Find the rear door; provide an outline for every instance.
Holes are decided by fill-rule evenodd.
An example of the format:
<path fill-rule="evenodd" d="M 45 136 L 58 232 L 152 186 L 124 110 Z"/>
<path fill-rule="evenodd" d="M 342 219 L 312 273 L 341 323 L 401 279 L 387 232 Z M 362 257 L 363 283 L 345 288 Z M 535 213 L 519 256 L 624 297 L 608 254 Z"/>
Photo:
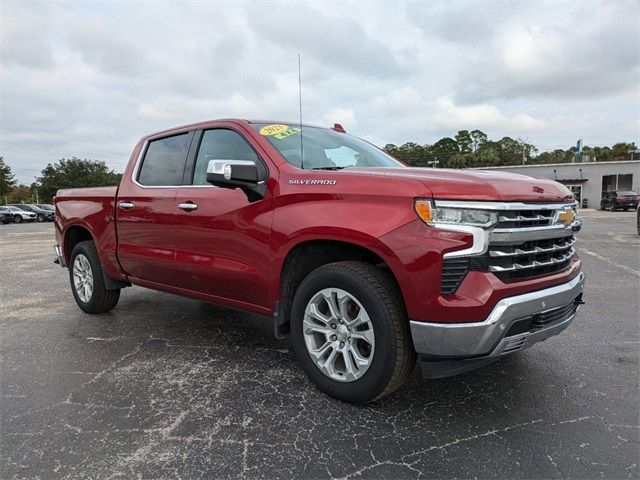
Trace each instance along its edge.
<path fill-rule="evenodd" d="M 132 277 L 159 284 L 170 285 L 174 283 L 175 265 L 175 233 L 174 228 L 176 208 L 175 199 L 177 191 L 182 183 L 187 155 L 194 132 L 190 132 L 154 139 L 145 145 L 135 167 L 131 178 L 122 182 L 116 203 L 118 246 L 118 259 L 125 272 Z"/>
<path fill-rule="evenodd" d="M 214 187 L 206 182 L 206 171 L 209 160 L 216 159 L 251 160 L 258 165 L 261 177 L 266 180 L 268 176 L 268 168 L 258 152 L 246 139 L 241 131 L 230 127 L 212 129 L 197 133 L 193 143 L 198 145 L 190 161 L 193 165 L 187 168 L 186 182 L 191 185 L 179 188 L 176 197 L 176 249 L 177 273 L 182 288 L 215 296 L 225 303 L 240 306 L 248 304 L 266 306 L 268 302 L 267 293 L 273 212 L 270 192 L 261 200 L 249 202 L 243 190 Z"/>

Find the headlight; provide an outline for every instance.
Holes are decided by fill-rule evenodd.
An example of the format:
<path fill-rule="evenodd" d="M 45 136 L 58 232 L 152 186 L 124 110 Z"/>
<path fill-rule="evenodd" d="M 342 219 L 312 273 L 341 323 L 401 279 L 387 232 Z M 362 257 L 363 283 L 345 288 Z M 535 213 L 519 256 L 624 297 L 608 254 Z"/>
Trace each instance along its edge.
<path fill-rule="evenodd" d="M 465 225 L 483 228 L 488 228 L 497 223 L 498 219 L 497 212 L 479 209 L 440 207 L 435 206 L 430 200 L 424 199 L 416 199 L 414 205 L 415 211 L 422 220 L 429 225 Z"/>
<path fill-rule="evenodd" d="M 571 225 L 570 225 L 573 231 L 577 232 L 581 230 L 582 222 L 581 217 L 579 213 L 577 208 L 577 204 L 574 204 L 572 207 L 574 214 L 574 220 Z"/>

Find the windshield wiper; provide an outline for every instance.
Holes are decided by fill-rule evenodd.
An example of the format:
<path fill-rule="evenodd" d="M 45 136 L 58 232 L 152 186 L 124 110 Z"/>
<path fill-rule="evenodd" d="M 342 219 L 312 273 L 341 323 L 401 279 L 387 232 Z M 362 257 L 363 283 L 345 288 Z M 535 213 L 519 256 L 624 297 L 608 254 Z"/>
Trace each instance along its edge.
<path fill-rule="evenodd" d="M 347 167 L 333 166 L 326 166 L 322 167 L 315 167 L 309 169 L 311 170 L 340 170 L 345 168 Z"/>

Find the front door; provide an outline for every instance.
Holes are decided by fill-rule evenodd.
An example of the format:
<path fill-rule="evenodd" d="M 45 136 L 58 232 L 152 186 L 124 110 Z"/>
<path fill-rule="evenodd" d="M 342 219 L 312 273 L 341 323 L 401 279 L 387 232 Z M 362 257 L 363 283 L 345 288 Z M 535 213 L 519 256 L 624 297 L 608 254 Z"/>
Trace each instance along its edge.
<path fill-rule="evenodd" d="M 266 179 L 267 167 L 249 143 L 235 130 L 221 128 L 203 131 L 194 164 L 191 185 L 179 188 L 176 197 L 178 208 L 176 215 L 176 259 L 178 267 L 180 287 L 214 296 L 224 303 L 240 306 L 254 305 L 268 307 L 268 286 L 271 231 L 273 212 L 269 192 L 263 200 L 249 202 L 243 190 L 214 187 L 206 182 L 206 173 L 209 160 L 216 159 L 250 160 L 256 162 Z"/>
<path fill-rule="evenodd" d="M 174 228 L 176 209 L 175 197 L 182 182 L 187 153 L 193 136 L 193 132 L 157 139 L 149 142 L 130 180 L 123 182 L 119 190 L 116 204 L 118 247 L 118 258 L 121 265 L 129 276 L 159 284 L 172 285 L 175 269 L 175 233 Z"/>

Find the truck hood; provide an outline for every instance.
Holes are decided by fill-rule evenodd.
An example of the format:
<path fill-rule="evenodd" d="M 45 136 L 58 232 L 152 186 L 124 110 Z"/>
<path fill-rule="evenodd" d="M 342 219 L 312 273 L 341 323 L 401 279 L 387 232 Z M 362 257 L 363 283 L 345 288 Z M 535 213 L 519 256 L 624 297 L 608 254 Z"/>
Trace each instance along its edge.
<path fill-rule="evenodd" d="M 419 181 L 429 189 L 434 198 L 439 199 L 473 200 L 480 201 L 533 201 L 537 202 L 573 200 L 573 196 L 567 188 L 558 182 L 546 179 L 540 179 L 513 173 L 482 170 L 464 170 L 425 168 L 361 168 L 355 167 L 344 170 L 346 172 L 381 177 L 411 179 Z"/>

